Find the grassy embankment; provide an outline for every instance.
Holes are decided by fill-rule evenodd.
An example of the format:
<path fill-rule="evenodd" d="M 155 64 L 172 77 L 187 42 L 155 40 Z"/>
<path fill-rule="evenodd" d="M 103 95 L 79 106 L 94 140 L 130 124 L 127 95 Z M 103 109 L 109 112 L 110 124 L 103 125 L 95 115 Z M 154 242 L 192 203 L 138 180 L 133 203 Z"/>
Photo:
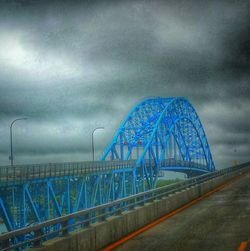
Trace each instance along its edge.
<path fill-rule="evenodd" d="M 177 179 L 172 179 L 166 180 L 162 179 L 158 180 L 157 185 L 156 187 L 158 187 L 156 188 L 160 187 L 172 184 L 178 182 L 183 181 L 183 179 L 175 178 Z"/>

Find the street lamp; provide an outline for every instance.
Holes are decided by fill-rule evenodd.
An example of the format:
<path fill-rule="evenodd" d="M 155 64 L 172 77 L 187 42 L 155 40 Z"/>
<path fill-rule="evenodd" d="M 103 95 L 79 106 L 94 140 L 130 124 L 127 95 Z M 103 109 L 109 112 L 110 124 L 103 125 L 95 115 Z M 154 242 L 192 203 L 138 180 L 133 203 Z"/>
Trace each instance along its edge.
<path fill-rule="evenodd" d="M 96 127 L 92 132 L 92 156 L 94 162 L 94 132 L 99 129 L 104 129 L 104 127 Z"/>
<path fill-rule="evenodd" d="M 18 118 L 14 120 L 13 120 L 11 124 L 10 125 L 10 155 L 9 159 L 11 160 L 11 166 L 13 166 L 13 138 L 12 131 L 12 127 L 15 122 L 19 120 L 26 120 L 29 118 Z"/>

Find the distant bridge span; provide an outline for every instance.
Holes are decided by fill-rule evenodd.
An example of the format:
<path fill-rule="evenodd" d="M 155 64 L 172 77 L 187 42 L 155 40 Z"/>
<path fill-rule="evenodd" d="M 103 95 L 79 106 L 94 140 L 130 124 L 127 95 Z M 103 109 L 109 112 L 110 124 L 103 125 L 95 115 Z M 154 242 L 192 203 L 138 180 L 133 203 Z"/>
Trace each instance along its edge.
<path fill-rule="evenodd" d="M 184 98 L 163 98 L 157 97 L 144 100 L 132 109 L 129 113 L 126 118 L 117 131 L 111 143 L 103 155 L 102 160 L 112 159 L 127 160 L 131 158 L 136 159 L 136 166 L 143 166 L 138 171 L 142 172 L 141 176 L 145 176 L 149 186 L 154 187 L 157 181 L 158 174 L 164 160 L 171 159 L 175 161 L 182 161 L 186 163 L 186 168 L 175 168 L 176 165 L 168 169 L 174 171 L 181 171 L 190 175 L 190 170 L 197 174 L 197 172 L 214 171 L 215 169 L 208 142 L 203 128 L 199 118 L 193 106 Z M 143 164 L 147 161 L 154 163 L 154 168 L 148 168 Z M 192 167 L 189 163 L 198 164 L 200 168 Z M 166 165 L 164 169 L 166 170 L 172 165 Z"/>
<path fill-rule="evenodd" d="M 117 131 L 111 143 L 107 148 L 100 161 L 92 162 L 78 162 L 54 164 L 27 165 L 8 167 L 0 167 L 0 216 L 4 222 L 7 230 L 9 231 L 30 225 L 101 204 L 154 188 L 156 184 L 161 171 L 173 171 L 186 173 L 189 177 L 211 172 L 215 170 L 214 164 L 204 130 L 196 112 L 189 102 L 183 98 L 151 98 L 143 101 L 133 108 Z"/>

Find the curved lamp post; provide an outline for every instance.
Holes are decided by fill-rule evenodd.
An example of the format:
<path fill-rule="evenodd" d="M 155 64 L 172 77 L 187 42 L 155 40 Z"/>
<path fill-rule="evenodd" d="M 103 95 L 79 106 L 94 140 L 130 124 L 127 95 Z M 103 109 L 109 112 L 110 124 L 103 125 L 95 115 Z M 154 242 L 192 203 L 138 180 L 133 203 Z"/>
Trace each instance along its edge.
<path fill-rule="evenodd" d="M 95 158 L 94 153 L 94 133 L 95 131 L 100 129 L 104 129 L 104 127 L 96 127 L 92 132 L 92 158 L 94 162 L 94 156 Z"/>
<path fill-rule="evenodd" d="M 22 118 L 18 118 L 12 121 L 12 123 L 10 125 L 10 156 L 9 158 L 11 162 L 11 166 L 13 166 L 13 158 L 14 160 L 13 155 L 13 140 L 12 127 L 15 122 L 19 120 L 26 120 L 29 118 L 25 118 L 26 117 Z"/>

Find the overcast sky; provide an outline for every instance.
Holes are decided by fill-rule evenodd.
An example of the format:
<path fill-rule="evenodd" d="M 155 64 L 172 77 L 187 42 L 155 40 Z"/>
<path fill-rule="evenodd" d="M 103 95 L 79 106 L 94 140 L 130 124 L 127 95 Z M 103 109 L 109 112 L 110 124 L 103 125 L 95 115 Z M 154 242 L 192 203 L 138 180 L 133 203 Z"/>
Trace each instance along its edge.
<path fill-rule="evenodd" d="M 13 128 L 14 136 L 14 158 L 15 164 L 91 160 L 91 131 L 97 126 L 105 126 L 105 131 L 97 131 L 95 135 L 96 151 L 96 158 L 99 158 L 111 140 L 116 130 L 130 109 L 142 99 L 151 96 L 184 96 L 192 103 L 200 117 L 208 138 L 215 163 L 218 168 L 229 166 L 235 158 L 240 162 L 249 160 L 250 145 L 250 1 L 217 1 L 97 1 L 46 1 L 30 0 L 24 1 L 0 0 L 0 165 L 9 164 L 9 125 L 13 119 L 26 116 L 28 120 L 16 122 Z"/>

